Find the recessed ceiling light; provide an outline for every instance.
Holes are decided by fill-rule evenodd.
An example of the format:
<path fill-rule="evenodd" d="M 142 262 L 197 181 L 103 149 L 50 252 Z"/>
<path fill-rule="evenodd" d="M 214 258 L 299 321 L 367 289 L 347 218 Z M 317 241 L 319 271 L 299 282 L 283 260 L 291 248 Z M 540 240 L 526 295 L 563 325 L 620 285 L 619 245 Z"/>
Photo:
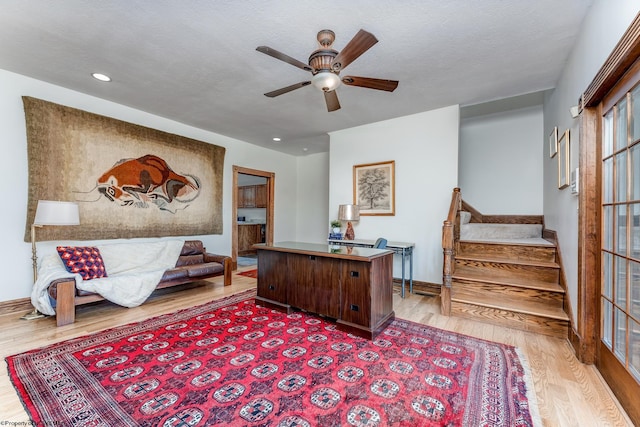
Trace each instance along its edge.
<path fill-rule="evenodd" d="M 308 151 L 308 148 L 304 147 L 306 148 L 303 148 L 303 151 L 306 152 Z"/>
<path fill-rule="evenodd" d="M 273 140 L 273 141 L 278 142 L 282 141 L 280 140 L 282 139 L 278 137 L 274 137 Z"/>
<path fill-rule="evenodd" d="M 96 79 L 105 82 L 110 82 L 111 80 L 112 79 L 108 76 L 104 74 L 100 73 L 92 73 L 92 76 Z"/>

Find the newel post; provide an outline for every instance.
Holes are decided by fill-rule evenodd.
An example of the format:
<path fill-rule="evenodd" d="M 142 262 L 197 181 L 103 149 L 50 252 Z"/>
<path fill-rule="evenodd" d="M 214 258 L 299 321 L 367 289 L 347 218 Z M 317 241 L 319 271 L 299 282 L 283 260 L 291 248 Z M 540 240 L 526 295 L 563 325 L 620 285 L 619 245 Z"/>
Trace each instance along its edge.
<path fill-rule="evenodd" d="M 443 225 L 442 240 L 443 253 L 444 257 L 443 262 L 443 283 L 441 289 L 441 311 L 442 315 L 450 316 L 451 307 L 451 289 L 453 269 L 454 251 L 454 231 L 453 222 L 446 220 Z"/>

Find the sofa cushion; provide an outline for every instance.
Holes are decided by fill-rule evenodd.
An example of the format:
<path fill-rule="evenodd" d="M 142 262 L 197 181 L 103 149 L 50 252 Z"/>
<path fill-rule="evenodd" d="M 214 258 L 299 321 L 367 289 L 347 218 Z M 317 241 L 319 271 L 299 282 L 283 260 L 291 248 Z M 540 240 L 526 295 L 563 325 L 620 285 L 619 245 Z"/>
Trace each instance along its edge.
<path fill-rule="evenodd" d="M 202 241 L 198 240 L 189 240 L 185 241 L 180 256 L 190 255 L 194 255 L 201 254 L 204 252 L 204 247 Z"/>
<path fill-rule="evenodd" d="M 200 264 L 204 262 L 204 256 L 201 252 L 201 254 L 187 255 L 183 255 L 179 256 L 177 261 L 176 263 L 176 267 L 187 266 L 191 265 Z"/>
<path fill-rule="evenodd" d="M 224 271 L 224 267 L 221 263 L 211 262 L 209 263 L 205 263 L 188 267 L 187 269 L 189 277 L 194 278 L 216 274 Z"/>
<path fill-rule="evenodd" d="M 81 275 L 84 280 L 89 280 L 97 278 L 107 277 L 107 273 L 104 264 L 103 260 L 97 247 L 65 246 L 58 246 L 57 251 L 67 271 L 71 273 L 77 273 Z"/>
<path fill-rule="evenodd" d="M 166 270 L 161 278 L 161 282 L 174 280 L 179 279 L 187 278 L 189 277 L 187 267 L 179 267 L 174 269 Z"/>

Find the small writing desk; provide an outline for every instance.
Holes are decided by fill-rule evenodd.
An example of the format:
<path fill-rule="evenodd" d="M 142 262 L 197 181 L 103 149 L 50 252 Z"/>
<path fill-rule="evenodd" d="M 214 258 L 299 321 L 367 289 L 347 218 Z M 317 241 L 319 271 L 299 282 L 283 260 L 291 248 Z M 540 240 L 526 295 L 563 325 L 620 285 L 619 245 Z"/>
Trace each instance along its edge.
<path fill-rule="evenodd" d="M 401 256 L 402 260 L 402 273 L 401 282 L 402 286 L 401 295 L 403 299 L 405 296 L 405 261 L 408 256 L 409 262 L 409 292 L 413 294 L 413 250 L 416 244 L 405 242 L 398 242 L 388 241 L 386 247 L 386 248 Z M 375 244 L 375 240 L 357 239 L 352 240 L 328 239 L 328 243 L 331 245 L 336 245 L 360 247 L 373 247 Z"/>

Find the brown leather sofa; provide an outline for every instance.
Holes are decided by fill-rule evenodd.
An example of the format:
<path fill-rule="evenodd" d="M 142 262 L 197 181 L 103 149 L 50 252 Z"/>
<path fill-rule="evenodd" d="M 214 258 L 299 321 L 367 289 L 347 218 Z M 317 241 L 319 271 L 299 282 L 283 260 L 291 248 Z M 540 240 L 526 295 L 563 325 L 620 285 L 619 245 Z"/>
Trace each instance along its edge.
<path fill-rule="evenodd" d="M 207 253 L 201 241 L 197 240 L 190 240 L 185 242 L 174 269 L 166 270 L 156 289 L 170 287 L 218 276 L 224 276 L 224 286 L 231 286 L 232 268 L 231 257 Z M 52 281 L 48 288 L 49 295 L 55 302 L 57 327 L 73 323 L 75 319 L 75 306 L 81 305 L 103 300 L 105 299 L 98 294 L 76 289 L 74 278 L 66 278 Z"/>

